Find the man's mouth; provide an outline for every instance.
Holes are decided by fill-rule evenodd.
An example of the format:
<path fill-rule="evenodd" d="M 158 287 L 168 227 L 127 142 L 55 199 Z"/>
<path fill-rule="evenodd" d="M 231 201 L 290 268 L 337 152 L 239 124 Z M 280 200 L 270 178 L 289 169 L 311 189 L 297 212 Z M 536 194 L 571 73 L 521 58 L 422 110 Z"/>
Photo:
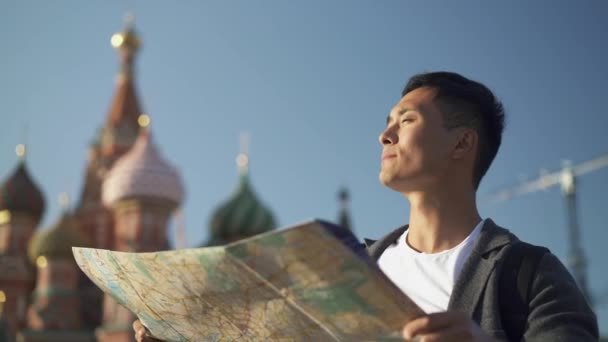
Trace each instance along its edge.
<path fill-rule="evenodd" d="M 390 159 L 396 158 L 397 155 L 395 154 L 383 154 L 382 157 L 382 161 Z"/>

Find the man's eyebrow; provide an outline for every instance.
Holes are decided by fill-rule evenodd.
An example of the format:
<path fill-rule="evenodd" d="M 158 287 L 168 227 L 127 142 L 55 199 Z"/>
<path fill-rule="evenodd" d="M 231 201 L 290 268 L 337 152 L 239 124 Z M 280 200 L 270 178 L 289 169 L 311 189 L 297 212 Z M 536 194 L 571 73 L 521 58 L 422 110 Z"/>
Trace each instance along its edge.
<path fill-rule="evenodd" d="M 404 107 L 406 108 L 402 108 L 397 112 L 396 116 L 400 116 L 404 114 L 409 111 L 413 111 L 413 109 L 408 107 Z M 391 118 L 390 113 L 387 117 L 386 121 L 387 125 L 389 123 Z"/>

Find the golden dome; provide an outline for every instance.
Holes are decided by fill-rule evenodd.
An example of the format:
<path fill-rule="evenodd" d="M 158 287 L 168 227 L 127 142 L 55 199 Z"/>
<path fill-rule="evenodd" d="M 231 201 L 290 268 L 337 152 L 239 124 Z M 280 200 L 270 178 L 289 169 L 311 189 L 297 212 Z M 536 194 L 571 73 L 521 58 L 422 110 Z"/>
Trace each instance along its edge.
<path fill-rule="evenodd" d="M 121 50 L 128 50 L 134 52 L 138 50 L 141 44 L 140 39 L 133 28 L 133 16 L 128 15 L 125 21 L 126 21 L 125 29 L 121 32 L 115 33 L 111 38 L 111 43 L 114 48 Z"/>

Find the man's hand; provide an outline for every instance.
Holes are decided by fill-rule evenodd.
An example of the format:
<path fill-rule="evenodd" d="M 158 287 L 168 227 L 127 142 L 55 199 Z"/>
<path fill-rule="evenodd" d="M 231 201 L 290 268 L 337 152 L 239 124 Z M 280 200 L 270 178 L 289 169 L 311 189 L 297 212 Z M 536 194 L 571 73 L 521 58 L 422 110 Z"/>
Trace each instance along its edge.
<path fill-rule="evenodd" d="M 469 341 L 482 342 L 491 341 L 491 338 L 482 331 L 477 324 L 464 314 L 459 312 L 440 312 L 426 315 L 411 321 L 406 324 L 402 332 L 405 339 L 408 340 L 416 338 L 416 341 L 424 342 L 453 341 Z"/>
<path fill-rule="evenodd" d="M 133 327 L 135 334 L 135 338 L 137 342 L 158 342 L 161 341 L 148 336 L 146 328 L 143 326 L 139 320 L 137 320 L 133 322 Z"/>

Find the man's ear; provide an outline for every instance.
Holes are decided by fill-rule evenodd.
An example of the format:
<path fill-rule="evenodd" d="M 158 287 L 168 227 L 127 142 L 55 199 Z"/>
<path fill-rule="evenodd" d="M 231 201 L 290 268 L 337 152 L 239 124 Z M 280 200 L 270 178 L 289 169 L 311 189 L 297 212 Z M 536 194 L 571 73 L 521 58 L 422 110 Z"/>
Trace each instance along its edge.
<path fill-rule="evenodd" d="M 474 155 L 478 144 L 478 133 L 474 129 L 468 128 L 462 128 L 457 132 L 456 137 L 456 143 L 451 156 L 455 159 L 461 159 L 469 155 Z"/>

